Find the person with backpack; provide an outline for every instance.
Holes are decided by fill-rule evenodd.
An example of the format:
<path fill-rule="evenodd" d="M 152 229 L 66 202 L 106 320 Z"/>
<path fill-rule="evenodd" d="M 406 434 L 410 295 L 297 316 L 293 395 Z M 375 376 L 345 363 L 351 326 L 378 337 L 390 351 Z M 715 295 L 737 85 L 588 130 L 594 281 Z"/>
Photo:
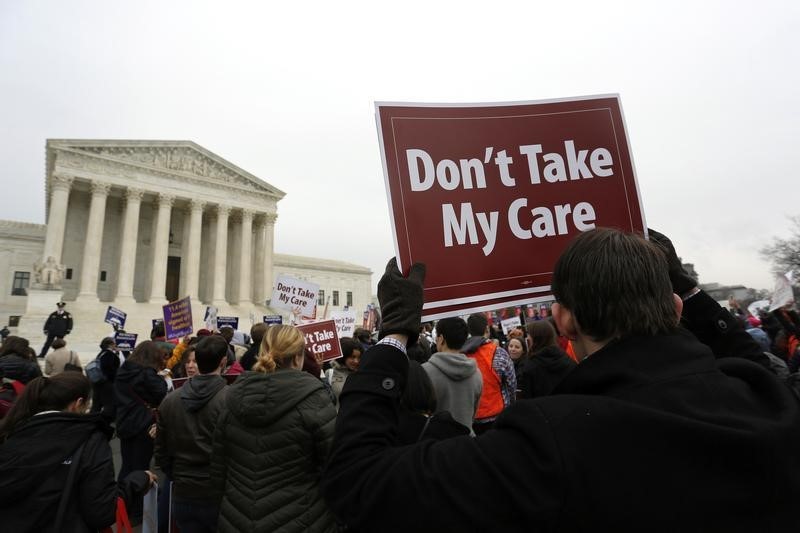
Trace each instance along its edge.
<path fill-rule="evenodd" d="M 66 370 L 82 371 L 82 367 L 80 359 L 77 353 L 67 348 L 65 339 L 58 338 L 54 340 L 52 344 L 53 351 L 48 353 L 45 358 L 45 375 L 52 377 Z"/>
<path fill-rule="evenodd" d="M 114 384 L 118 370 L 125 359 L 123 355 L 117 351 L 114 337 L 105 337 L 100 344 L 100 351 L 96 358 L 86 366 L 86 373 L 92 384 L 92 413 L 102 413 L 105 419 L 111 422 L 115 420 Z"/>
<path fill-rule="evenodd" d="M 8 415 L 0 424 L 0 529 L 15 533 L 34 532 L 91 532 L 110 526 L 115 523 L 118 497 L 127 502 L 147 491 L 157 477 L 152 472 L 143 471 L 132 472 L 117 484 L 114 479 L 114 468 L 109 440 L 113 432 L 100 415 L 85 414 L 91 388 L 89 380 L 79 372 L 64 372 L 52 377 L 37 377 L 29 383 Z"/>

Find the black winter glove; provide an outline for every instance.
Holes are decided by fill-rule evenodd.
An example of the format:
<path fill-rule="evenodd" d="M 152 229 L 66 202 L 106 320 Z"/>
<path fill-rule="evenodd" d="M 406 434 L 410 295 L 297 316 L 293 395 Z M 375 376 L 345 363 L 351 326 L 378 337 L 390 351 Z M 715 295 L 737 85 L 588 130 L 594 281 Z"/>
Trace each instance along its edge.
<path fill-rule="evenodd" d="M 669 271 L 669 277 L 675 294 L 682 296 L 697 286 L 697 281 L 686 273 L 683 268 L 670 239 L 664 235 L 649 227 L 648 232 L 649 240 L 662 250 L 667 259 Z"/>
<path fill-rule="evenodd" d="M 384 274 L 378 283 L 378 297 L 382 318 L 379 339 L 391 334 L 403 334 L 408 336 L 408 346 L 412 346 L 418 341 L 423 301 L 423 286 L 426 270 L 425 264 L 416 263 L 411 266 L 408 277 L 404 277 L 398 268 L 396 259 L 392 258 L 388 263 Z"/>

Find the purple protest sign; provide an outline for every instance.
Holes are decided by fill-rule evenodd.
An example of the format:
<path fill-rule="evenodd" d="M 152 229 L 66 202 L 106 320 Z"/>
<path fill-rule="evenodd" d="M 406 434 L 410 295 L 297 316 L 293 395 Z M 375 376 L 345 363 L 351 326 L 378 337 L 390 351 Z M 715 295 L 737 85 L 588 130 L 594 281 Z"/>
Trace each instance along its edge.
<path fill-rule="evenodd" d="M 164 324 L 167 341 L 168 340 L 180 338 L 193 332 L 192 309 L 189 296 L 163 306 Z"/>

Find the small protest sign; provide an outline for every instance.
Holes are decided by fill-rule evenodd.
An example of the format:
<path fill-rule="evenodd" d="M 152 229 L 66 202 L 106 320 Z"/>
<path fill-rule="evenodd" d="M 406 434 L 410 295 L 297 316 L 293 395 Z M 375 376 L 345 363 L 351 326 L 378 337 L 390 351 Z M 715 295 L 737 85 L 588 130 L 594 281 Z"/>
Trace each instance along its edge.
<path fill-rule="evenodd" d="M 214 306 L 207 306 L 205 312 L 203 321 L 207 329 L 213 330 L 217 330 L 217 318 L 218 308 Z"/>
<path fill-rule="evenodd" d="M 287 276 L 279 276 L 276 281 L 271 300 L 271 306 L 275 308 L 291 310 L 297 314 L 310 317 L 315 316 L 315 312 L 319 285 Z"/>
<path fill-rule="evenodd" d="M 337 332 L 340 338 L 343 337 L 352 337 L 354 333 L 356 321 L 356 311 L 333 311 L 331 314 L 331 318 L 335 323 L 337 328 Z"/>
<path fill-rule="evenodd" d="M 644 232 L 644 221 L 619 96 L 611 95 L 533 102 L 470 104 L 432 104 L 376 103 L 379 140 L 398 264 L 405 274 L 415 261 L 427 264 L 424 292 L 423 320 L 551 300 L 550 286 L 553 267 L 561 252 L 576 235 L 597 227 L 612 227 L 631 232 Z M 525 257 L 525 261 L 509 261 L 508 257 Z"/>
<path fill-rule="evenodd" d="M 108 306 L 104 321 L 106 323 L 116 326 L 116 328 L 124 328 L 126 320 L 126 313 L 121 310 L 111 306 Z"/>
<path fill-rule="evenodd" d="M 167 340 L 180 338 L 193 332 L 193 324 L 190 298 L 189 296 L 163 306 L 165 332 Z"/>
<path fill-rule="evenodd" d="M 134 333 L 116 333 L 115 338 L 115 344 L 120 350 L 129 351 L 133 350 L 135 347 L 138 335 Z"/>
<path fill-rule="evenodd" d="M 307 347 L 315 357 L 320 356 L 323 361 L 335 359 L 342 356 L 336 325 L 333 319 L 318 322 L 296 326 L 304 335 Z"/>
<path fill-rule="evenodd" d="M 274 324 L 278 325 L 282 324 L 283 319 L 281 315 L 264 315 L 263 318 L 263 322 L 267 324 L 273 325 Z"/>
<path fill-rule="evenodd" d="M 234 330 L 238 330 L 239 321 L 239 317 L 226 316 L 224 317 L 219 315 L 216 319 L 217 323 L 217 329 L 220 329 L 224 327 L 229 327 Z"/>
<path fill-rule="evenodd" d="M 152 330 L 153 329 L 155 329 L 158 325 L 163 324 L 163 320 L 162 318 L 158 318 L 156 319 L 151 319 Z"/>
<path fill-rule="evenodd" d="M 504 335 L 508 335 L 508 333 L 516 327 L 521 325 L 521 321 L 519 316 L 514 316 L 516 317 L 509 318 L 501 321 L 501 327 Z"/>
<path fill-rule="evenodd" d="M 794 303 L 794 297 L 789 275 L 776 274 L 776 280 L 774 290 L 771 299 L 771 304 L 769 308 L 770 312 L 774 311 L 783 307 Z"/>

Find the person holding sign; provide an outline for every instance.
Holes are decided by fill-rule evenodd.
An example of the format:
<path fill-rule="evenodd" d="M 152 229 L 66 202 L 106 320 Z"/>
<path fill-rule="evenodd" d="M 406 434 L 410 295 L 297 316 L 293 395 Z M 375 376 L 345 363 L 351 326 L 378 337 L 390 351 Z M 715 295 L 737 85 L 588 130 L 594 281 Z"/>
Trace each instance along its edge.
<path fill-rule="evenodd" d="M 333 435 L 336 412 L 321 380 L 301 371 L 304 358 L 305 338 L 298 329 L 287 325 L 273 325 L 264 334 L 258 359 L 251 372 L 244 373 L 228 390 L 223 410 L 216 426 L 212 456 L 211 479 L 216 481 L 215 490 L 221 497 L 218 532 L 262 531 L 333 532 L 338 529 L 318 490 L 318 484 Z"/>
<path fill-rule="evenodd" d="M 596 531 L 635 532 L 796 530 L 800 479 L 800 379 L 788 384 L 769 372 L 763 352 L 735 320 L 685 274 L 669 240 L 657 237 L 660 247 L 638 236 L 607 228 L 581 234 L 570 243 L 554 267 L 552 289 L 556 299 L 551 311 L 560 331 L 572 340 L 580 363 L 550 396 L 516 402 L 499 416 L 492 429 L 482 435 L 395 447 L 399 400 L 407 380 L 406 344 L 416 341 L 422 312 L 424 265 L 414 264 L 405 278 L 392 259 L 377 288 L 383 316 L 380 343 L 364 355 L 360 371 L 349 379 L 342 393 L 334 444 L 321 488 L 333 512 L 359 531 L 406 532 L 423 525 L 429 531 Z M 681 319 L 693 335 L 678 326 Z"/>

